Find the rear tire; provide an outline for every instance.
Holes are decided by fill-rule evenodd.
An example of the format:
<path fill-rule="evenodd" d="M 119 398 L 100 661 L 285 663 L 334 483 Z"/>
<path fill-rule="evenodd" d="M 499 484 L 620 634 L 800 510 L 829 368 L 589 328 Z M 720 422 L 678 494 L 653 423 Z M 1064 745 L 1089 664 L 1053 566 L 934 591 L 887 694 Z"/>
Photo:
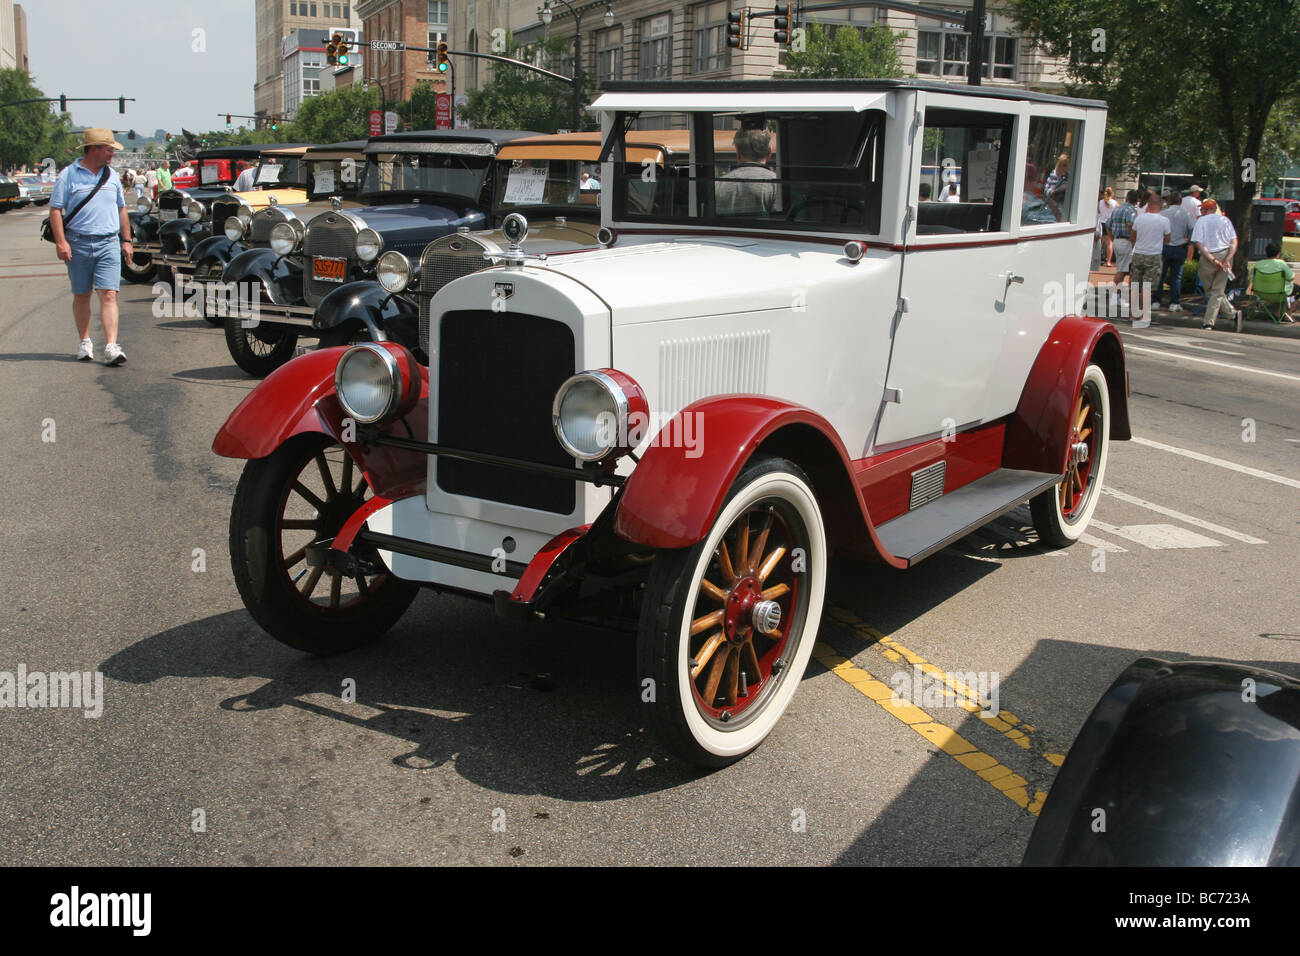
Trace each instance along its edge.
<path fill-rule="evenodd" d="M 1072 452 L 1064 478 L 1057 485 L 1033 498 L 1030 503 L 1031 516 L 1041 542 L 1052 547 L 1065 547 L 1075 542 L 1085 532 L 1098 503 L 1108 458 L 1110 417 L 1108 389 L 1104 374 L 1099 366 L 1090 364 L 1086 370 L 1079 394 L 1072 406 L 1068 443 L 1070 447 L 1086 446 L 1086 454 L 1081 462 Z"/>
<path fill-rule="evenodd" d="M 386 572 L 346 577 L 332 570 L 308 567 L 304 551 L 307 544 L 332 538 L 370 493 L 364 477 L 344 451 L 327 436 L 315 434 L 293 438 L 266 458 L 248 461 L 236 490 L 230 519 L 230 553 L 234 579 L 243 602 L 256 622 L 278 641 L 299 650 L 322 655 L 346 651 L 379 638 L 401 617 L 416 595 L 419 588 Z"/>

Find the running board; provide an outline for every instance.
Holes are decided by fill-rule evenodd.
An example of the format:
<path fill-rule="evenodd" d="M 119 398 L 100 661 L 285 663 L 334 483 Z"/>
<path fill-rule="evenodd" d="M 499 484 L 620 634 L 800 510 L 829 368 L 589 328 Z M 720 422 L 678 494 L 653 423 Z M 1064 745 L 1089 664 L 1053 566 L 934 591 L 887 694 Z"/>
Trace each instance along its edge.
<path fill-rule="evenodd" d="M 1062 477 L 1039 472 L 1002 468 L 876 528 L 877 536 L 889 552 L 912 565 L 920 561 L 1014 508 L 1022 502 L 1055 485 Z"/>

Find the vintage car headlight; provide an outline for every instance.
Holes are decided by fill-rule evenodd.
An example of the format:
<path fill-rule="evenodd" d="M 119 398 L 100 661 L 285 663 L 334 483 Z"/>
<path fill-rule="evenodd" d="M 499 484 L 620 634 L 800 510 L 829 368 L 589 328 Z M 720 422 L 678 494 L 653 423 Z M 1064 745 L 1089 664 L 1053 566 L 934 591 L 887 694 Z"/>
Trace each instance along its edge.
<path fill-rule="evenodd" d="M 364 262 L 371 262 L 377 259 L 381 254 L 383 247 L 382 238 L 372 229 L 366 228 L 359 231 L 356 237 L 354 245 L 357 256 Z"/>
<path fill-rule="evenodd" d="M 300 234 L 289 221 L 276 224 L 272 229 L 269 238 L 270 247 L 277 256 L 284 256 L 290 254 L 297 247 Z"/>
<path fill-rule="evenodd" d="M 234 241 L 239 240 L 245 233 L 245 222 L 237 216 L 228 216 L 224 225 L 224 233 L 227 239 Z"/>
<path fill-rule="evenodd" d="M 350 347 L 339 360 L 335 374 L 336 395 L 345 413 L 359 423 L 368 424 L 405 414 L 413 407 L 420 391 L 420 377 L 414 356 L 400 344 L 389 342 L 367 342 Z"/>
<path fill-rule="evenodd" d="M 191 221 L 198 222 L 202 220 L 205 212 L 204 204 L 200 201 L 196 200 L 191 200 L 185 214 Z"/>
<path fill-rule="evenodd" d="M 139 197 L 137 204 L 137 212 L 141 215 L 147 215 L 153 206 L 152 201 L 146 197 Z"/>
<path fill-rule="evenodd" d="M 253 213 L 251 207 L 245 204 L 241 204 L 238 208 L 235 214 L 238 219 L 243 223 L 246 229 L 251 221 Z"/>
<path fill-rule="evenodd" d="M 553 403 L 553 425 L 558 441 L 567 452 L 584 461 L 598 461 L 634 449 L 645 436 L 644 431 L 648 424 L 648 404 L 640 387 L 632 378 L 611 369 L 581 372 L 567 379 L 558 390 Z"/>
<path fill-rule="evenodd" d="M 389 293 L 399 293 L 405 290 L 411 279 L 411 264 L 407 257 L 398 251 L 389 251 L 380 257 L 377 266 L 376 273 L 379 284 Z"/>

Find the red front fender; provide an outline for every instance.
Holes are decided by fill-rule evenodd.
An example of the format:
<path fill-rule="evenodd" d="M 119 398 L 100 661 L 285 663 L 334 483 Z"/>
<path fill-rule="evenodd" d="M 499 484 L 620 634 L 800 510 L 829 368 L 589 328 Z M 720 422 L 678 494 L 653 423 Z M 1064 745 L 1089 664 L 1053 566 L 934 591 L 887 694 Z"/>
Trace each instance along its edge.
<path fill-rule="evenodd" d="M 1057 323 L 1041 349 L 1024 387 L 1016 411 L 1008 422 L 1003 462 L 1004 467 L 1060 474 L 1065 471 L 1071 412 L 1089 363 L 1098 364 L 1106 377 L 1111 409 L 1110 439 L 1127 441 L 1131 436 L 1127 402 L 1128 384 L 1122 341 L 1114 326 L 1102 320 L 1077 316 L 1066 316 Z"/>
<path fill-rule="evenodd" d="M 737 395 L 704 399 L 686 407 L 660 432 L 629 478 L 620 497 L 613 530 L 624 539 L 653 548 L 684 548 L 704 539 L 727 494 L 746 462 L 758 451 L 785 457 L 800 465 L 812 479 L 834 543 L 902 568 L 906 563 L 888 553 L 877 537 L 847 454 L 833 427 L 822 417 L 807 408 L 763 396 Z"/>
<path fill-rule="evenodd" d="M 325 434 L 340 442 L 361 468 L 376 495 L 419 492 L 427 475 L 427 457 L 419 453 L 386 447 L 372 447 L 367 451 L 353 441 L 343 441 L 344 413 L 335 396 L 334 369 L 346 346 L 316 350 L 289 362 L 272 372 L 238 404 L 216 435 L 212 446 L 214 453 L 228 458 L 253 459 L 266 457 L 294 436 L 311 433 Z M 415 436 L 427 436 L 428 384 L 427 368 L 418 365 L 421 374 L 420 399 L 406 420 Z M 406 428 L 396 422 L 382 429 L 406 437 Z"/>

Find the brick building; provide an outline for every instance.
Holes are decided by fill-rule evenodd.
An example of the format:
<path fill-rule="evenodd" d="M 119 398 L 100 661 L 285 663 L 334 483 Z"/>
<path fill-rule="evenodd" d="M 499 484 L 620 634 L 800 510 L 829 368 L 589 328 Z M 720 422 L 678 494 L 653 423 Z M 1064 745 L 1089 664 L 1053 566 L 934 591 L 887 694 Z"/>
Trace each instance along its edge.
<path fill-rule="evenodd" d="M 360 28 L 360 19 L 352 3 L 344 0 L 255 0 L 256 74 L 254 89 L 254 111 L 260 117 L 286 115 L 284 66 L 286 58 L 285 39 L 300 30 L 307 30 L 319 36 L 325 36 L 341 28 Z"/>

